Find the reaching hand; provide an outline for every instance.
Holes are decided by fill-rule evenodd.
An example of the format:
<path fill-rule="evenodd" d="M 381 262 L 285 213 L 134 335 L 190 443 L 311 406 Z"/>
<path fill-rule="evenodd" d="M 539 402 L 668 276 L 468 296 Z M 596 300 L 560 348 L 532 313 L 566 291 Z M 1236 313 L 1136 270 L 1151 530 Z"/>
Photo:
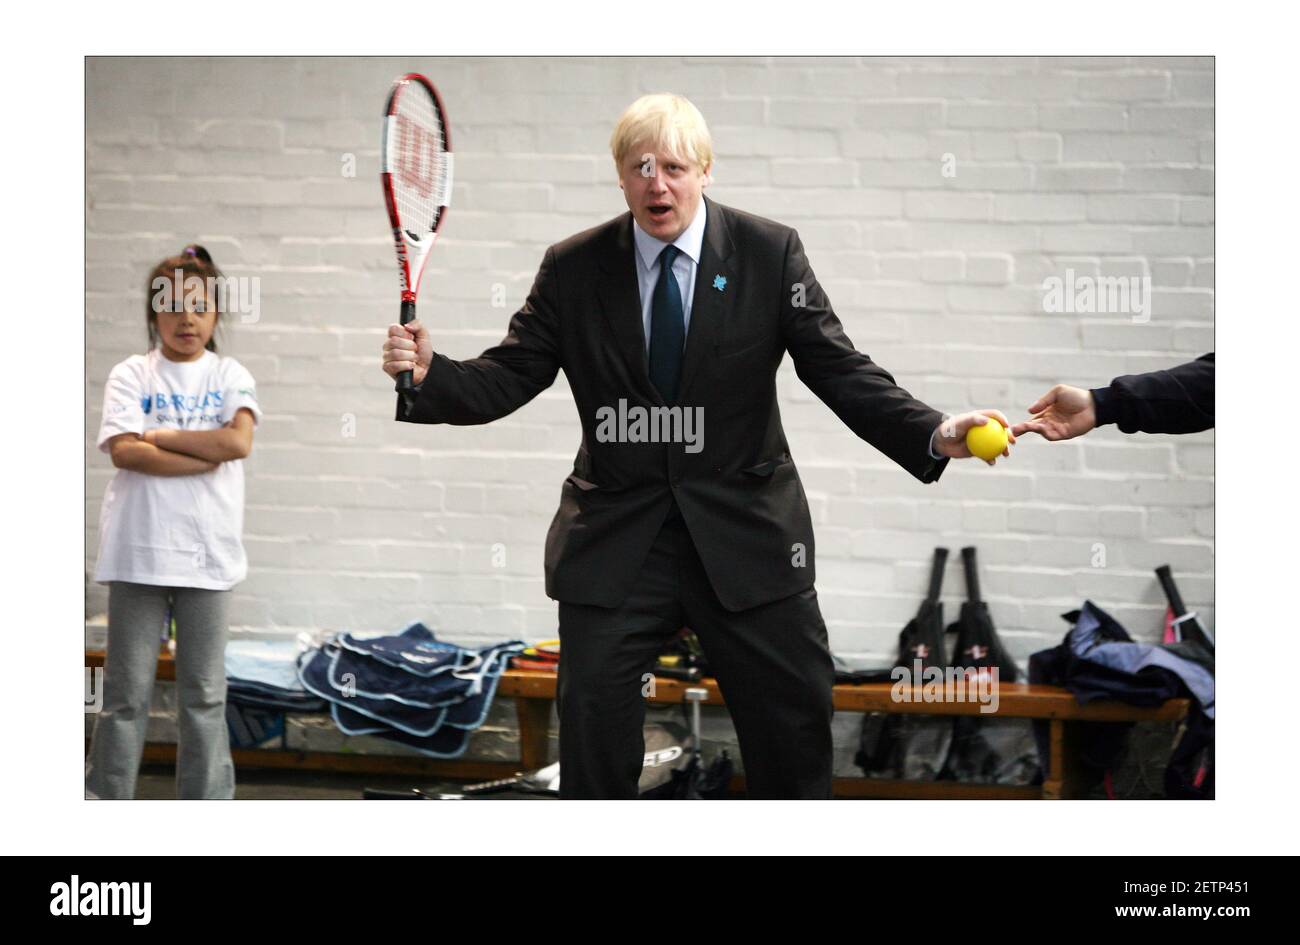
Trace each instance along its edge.
<path fill-rule="evenodd" d="M 971 427 L 986 424 L 990 417 L 1001 423 L 1008 431 L 1008 444 L 1015 444 L 1015 437 L 1010 422 L 1000 411 L 993 409 L 986 409 L 961 414 L 950 417 L 942 423 L 933 439 L 934 450 L 941 455 L 953 458 L 970 458 L 972 454 L 966 444 L 966 434 Z M 1009 456 L 1009 447 L 1003 450 L 1002 455 Z M 988 460 L 988 465 L 994 465 L 997 460 Z"/>
<path fill-rule="evenodd" d="M 1065 385 L 1058 384 L 1027 409 L 1032 416 L 1029 420 L 1020 422 L 1011 429 L 1017 435 L 1027 432 L 1037 433 L 1049 441 L 1064 440 L 1084 435 L 1096 426 L 1095 405 L 1090 391 Z"/>

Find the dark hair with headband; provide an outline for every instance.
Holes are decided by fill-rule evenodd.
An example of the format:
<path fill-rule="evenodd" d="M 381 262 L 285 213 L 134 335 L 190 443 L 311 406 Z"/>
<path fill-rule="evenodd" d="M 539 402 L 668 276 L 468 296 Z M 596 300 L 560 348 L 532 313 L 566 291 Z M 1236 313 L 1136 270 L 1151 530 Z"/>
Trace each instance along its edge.
<path fill-rule="evenodd" d="M 206 248 L 197 244 L 189 244 L 177 255 L 168 257 L 157 264 L 150 273 L 147 284 L 146 310 L 147 314 L 147 328 L 150 348 L 157 346 L 160 338 L 154 302 L 158 280 L 175 280 L 178 269 L 182 274 L 181 279 L 186 282 L 192 275 L 201 279 L 220 279 L 222 275 Z M 218 289 L 214 303 L 217 308 L 217 322 L 220 323 L 222 293 Z M 207 350 L 217 352 L 215 332 L 206 345 Z M 175 286 L 173 290 L 178 296 L 183 295 L 180 286 Z"/>

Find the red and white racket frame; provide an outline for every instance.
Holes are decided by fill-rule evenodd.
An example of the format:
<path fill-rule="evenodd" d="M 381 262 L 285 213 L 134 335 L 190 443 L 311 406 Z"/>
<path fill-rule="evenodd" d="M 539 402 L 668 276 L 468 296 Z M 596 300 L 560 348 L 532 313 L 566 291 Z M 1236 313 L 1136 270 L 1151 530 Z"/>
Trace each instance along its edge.
<path fill-rule="evenodd" d="M 381 181 L 398 259 L 401 284 L 401 324 L 406 324 L 415 318 L 416 300 L 423 271 L 430 252 L 446 218 L 452 187 L 452 160 L 450 132 L 442 99 L 435 86 L 421 73 L 408 73 L 395 80 L 385 106 L 384 125 L 381 141 Z M 395 115 L 401 96 L 413 83 L 420 83 L 427 89 L 434 101 L 442 122 L 444 146 L 446 150 L 446 171 L 441 190 L 436 199 L 439 206 L 432 232 L 425 238 L 402 227 L 395 200 L 393 183 L 394 161 L 398 152 L 397 142 L 398 126 Z"/>

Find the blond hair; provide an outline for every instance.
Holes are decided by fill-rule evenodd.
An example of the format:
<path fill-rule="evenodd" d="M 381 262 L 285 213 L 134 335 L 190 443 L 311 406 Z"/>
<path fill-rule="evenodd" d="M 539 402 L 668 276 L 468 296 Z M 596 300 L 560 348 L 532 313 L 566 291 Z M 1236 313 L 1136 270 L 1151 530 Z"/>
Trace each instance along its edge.
<path fill-rule="evenodd" d="M 624 162 L 633 148 L 646 142 L 706 171 L 713 164 L 711 136 L 703 116 L 693 103 L 683 97 L 669 93 L 655 93 L 643 96 L 628 106 L 618 120 L 610 140 L 610 147 L 616 166 L 621 174 Z"/>

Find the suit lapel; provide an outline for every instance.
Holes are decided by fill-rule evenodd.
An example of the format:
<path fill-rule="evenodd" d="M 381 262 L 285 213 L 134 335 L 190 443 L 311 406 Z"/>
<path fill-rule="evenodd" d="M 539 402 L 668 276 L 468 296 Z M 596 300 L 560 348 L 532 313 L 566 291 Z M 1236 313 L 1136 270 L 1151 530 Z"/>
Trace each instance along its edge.
<path fill-rule="evenodd" d="M 692 380 L 699 372 L 702 364 L 712 356 L 719 332 L 733 310 L 738 288 L 731 258 L 735 249 L 721 207 L 705 196 L 707 210 L 706 225 L 693 293 L 690 322 L 685 348 L 683 369 L 678 390 L 678 401 L 684 404 Z"/>
<path fill-rule="evenodd" d="M 683 401 L 691 380 L 711 353 L 720 329 L 732 311 L 737 290 L 731 258 L 734 248 L 722 209 L 708 197 L 703 197 L 707 205 L 706 226 L 695 281 L 678 400 Z M 601 306 L 619 349 L 632 375 L 641 385 L 648 398 L 659 405 L 664 403 L 650 379 L 637 274 L 631 212 L 622 217 L 601 263 L 605 276 L 598 289 Z"/>
<path fill-rule="evenodd" d="M 615 232 L 615 237 L 602 257 L 601 266 L 605 274 L 598 287 L 598 294 L 603 312 L 618 348 L 633 378 L 656 400 L 662 402 L 648 376 L 648 357 L 645 340 L 632 229 L 632 216 L 630 212 L 623 215 Z"/>

